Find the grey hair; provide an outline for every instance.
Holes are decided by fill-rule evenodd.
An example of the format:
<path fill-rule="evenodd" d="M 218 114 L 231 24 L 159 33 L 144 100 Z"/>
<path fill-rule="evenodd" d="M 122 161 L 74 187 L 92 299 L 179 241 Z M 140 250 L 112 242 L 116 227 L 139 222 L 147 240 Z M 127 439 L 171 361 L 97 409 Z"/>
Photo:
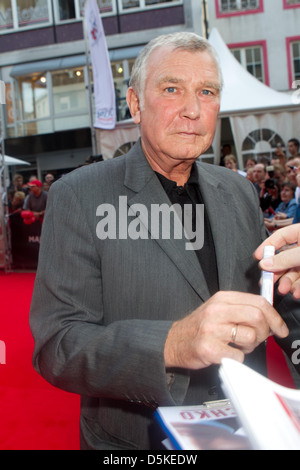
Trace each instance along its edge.
<path fill-rule="evenodd" d="M 206 52 L 210 53 L 216 64 L 218 70 L 220 85 L 221 89 L 223 85 L 223 81 L 221 69 L 218 56 L 215 50 L 208 40 L 192 32 L 182 32 L 178 33 L 173 33 L 159 36 L 151 40 L 141 51 L 137 57 L 133 67 L 129 84 L 140 98 L 140 104 L 142 107 L 145 83 L 147 76 L 147 64 L 150 56 L 155 49 L 159 47 L 169 47 L 173 50 L 180 49 L 193 52 Z"/>

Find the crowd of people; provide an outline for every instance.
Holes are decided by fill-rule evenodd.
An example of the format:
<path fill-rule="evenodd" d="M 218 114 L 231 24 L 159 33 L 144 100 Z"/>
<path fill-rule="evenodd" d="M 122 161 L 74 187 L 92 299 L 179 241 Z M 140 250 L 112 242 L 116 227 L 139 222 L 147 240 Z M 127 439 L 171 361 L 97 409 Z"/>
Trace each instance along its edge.
<path fill-rule="evenodd" d="M 257 191 L 259 198 L 260 206 L 263 212 L 265 224 L 270 233 L 288 225 L 300 222 L 300 141 L 296 138 L 292 138 L 288 141 L 287 152 L 285 153 L 279 144 L 269 166 L 250 157 L 246 162 L 246 166 L 245 171 L 238 170 L 237 163 L 235 156 L 231 154 L 226 155 L 223 160 L 224 166 L 241 174 L 253 183 Z"/>
<path fill-rule="evenodd" d="M 52 173 L 46 174 L 43 182 L 38 179 L 35 175 L 30 176 L 28 182 L 24 182 L 24 177 L 20 174 L 15 174 L 12 180 L 12 184 L 9 186 L 7 191 L 8 195 L 8 204 L 10 216 L 18 214 L 23 214 L 24 212 L 31 213 L 31 222 L 38 220 L 42 222 L 45 213 L 47 202 L 48 192 L 52 183 L 53 183 L 55 179 Z"/>

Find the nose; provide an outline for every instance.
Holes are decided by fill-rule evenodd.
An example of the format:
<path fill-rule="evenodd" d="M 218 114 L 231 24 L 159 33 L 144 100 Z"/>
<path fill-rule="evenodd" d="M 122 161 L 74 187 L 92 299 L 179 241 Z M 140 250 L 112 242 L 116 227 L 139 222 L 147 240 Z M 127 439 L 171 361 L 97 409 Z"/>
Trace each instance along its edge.
<path fill-rule="evenodd" d="M 200 118 L 200 102 L 199 97 L 196 95 L 198 94 L 190 93 L 184 97 L 184 101 L 181 114 L 182 117 L 187 118 L 193 120 Z"/>

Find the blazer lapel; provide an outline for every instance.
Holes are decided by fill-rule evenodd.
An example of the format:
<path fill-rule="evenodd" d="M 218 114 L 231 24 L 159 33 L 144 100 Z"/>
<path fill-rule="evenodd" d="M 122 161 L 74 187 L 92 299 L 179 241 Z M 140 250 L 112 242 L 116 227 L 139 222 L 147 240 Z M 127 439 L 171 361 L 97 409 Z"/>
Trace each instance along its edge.
<path fill-rule="evenodd" d="M 209 170 L 209 168 L 201 163 L 197 164 L 199 183 L 204 203 L 210 222 L 215 247 L 219 280 L 219 290 L 230 290 L 234 271 L 234 260 L 232 255 L 233 251 L 228 248 L 235 246 L 236 229 L 235 231 L 236 224 L 235 219 L 236 217 L 234 199 L 231 193 L 226 186 L 226 182 L 223 183 L 220 179 L 216 179 Z M 227 218 L 230 217 L 230 224 Z"/>
<path fill-rule="evenodd" d="M 128 198 L 128 205 L 137 216 L 149 232 L 149 237 L 153 238 L 181 272 L 182 274 L 201 298 L 204 302 L 209 299 L 210 295 L 201 267 L 194 251 L 186 249 L 186 243 L 189 241 L 183 236 L 177 239 L 173 237 L 163 239 L 161 235 L 157 238 L 149 222 L 151 218 L 151 211 L 154 205 L 160 206 L 163 204 L 170 206 L 170 202 L 157 177 L 150 166 L 141 149 L 135 150 L 135 151 L 128 154 L 126 158 L 125 186 L 134 192 L 133 196 Z M 148 211 L 139 211 L 138 203 L 144 206 Z M 162 217 L 162 223 L 167 222 Z"/>

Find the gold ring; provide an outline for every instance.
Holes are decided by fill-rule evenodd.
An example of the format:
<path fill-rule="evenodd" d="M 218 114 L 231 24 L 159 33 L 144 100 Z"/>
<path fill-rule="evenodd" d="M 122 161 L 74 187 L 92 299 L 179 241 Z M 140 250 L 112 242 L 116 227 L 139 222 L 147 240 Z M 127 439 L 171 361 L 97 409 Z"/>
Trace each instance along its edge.
<path fill-rule="evenodd" d="M 231 337 L 231 342 L 234 343 L 235 343 L 236 338 L 237 334 L 238 325 L 236 325 L 232 328 Z"/>

